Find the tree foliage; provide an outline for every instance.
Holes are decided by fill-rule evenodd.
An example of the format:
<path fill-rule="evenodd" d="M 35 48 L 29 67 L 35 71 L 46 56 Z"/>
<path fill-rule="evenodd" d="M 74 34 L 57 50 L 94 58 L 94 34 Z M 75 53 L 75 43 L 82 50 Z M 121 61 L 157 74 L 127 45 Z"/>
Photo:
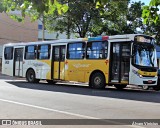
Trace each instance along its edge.
<path fill-rule="evenodd" d="M 123 1 L 119 0 L 113 1 L 109 1 L 102 6 L 97 4 L 97 6 L 95 0 L 76 0 L 78 1 L 73 0 L 69 0 L 68 4 L 69 8 L 68 12 L 64 15 L 55 17 L 55 14 L 54 16 L 50 16 L 47 20 L 47 28 L 51 31 L 57 31 L 70 33 L 68 32 L 77 33 L 78 33 L 80 37 L 84 37 L 88 35 L 96 36 L 105 33 L 108 35 L 116 34 L 121 33 L 121 34 L 126 32 L 127 26 L 127 20 L 126 18 L 129 0 L 125 0 Z"/>
<path fill-rule="evenodd" d="M 126 26 L 128 29 L 129 30 L 125 32 L 128 33 L 139 33 L 140 32 L 139 31 L 135 30 L 138 28 L 142 31 L 140 31 L 142 33 L 144 33 L 146 28 L 146 27 L 143 23 L 142 16 L 141 18 L 142 13 L 142 9 L 144 5 L 144 2 L 143 4 L 140 0 L 139 2 L 132 2 L 129 8 L 128 7 L 127 17 L 128 25 Z"/>
<path fill-rule="evenodd" d="M 139 31 L 135 30 L 138 28 L 142 30 L 140 31 L 143 32 L 145 31 L 145 27 L 142 21 L 141 14 L 142 16 L 142 8 L 144 4 L 140 0 L 139 2 L 135 2 L 129 3 L 132 1 L 128 0 L 123 1 L 119 0 L 96 0 L 97 4 L 96 5 L 97 8 L 104 8 L 103 15 L 107 15 L 105 16 L 107 17 L 105 26 L 107 26 L 107 31 L 106 29 L 107 34 L 111 35 L 116 34 L 123 34 L 136 33 Z M 107 6 L 107 10 L 106 8 Z M 106 10 L 108 11 L 105 11 Z"/>
<path fill-rule="evenodd" d="M 3 0 L 3 4 L 7 9 L 6 13 L 7 12 L 8 12 L 16 10 L 20 10 L 23 18 L 24 16 L 25 18 L 25 15 L 30 13 L 31 11 L 31 13 L 35 12 L 37 13 L 36 18 L 34 17 L 31 18 L 35 19 L 41 17 L 41 15 L 48 14 L 52 14 L 56 11 L 57 11 L 59 15 L 60 14 L 64 13 L 68 10 L 68 6 L 64 4 L 61 4 L 57 1 L 59 0 L 13 0 L 15 1 L 11 0 Z"/>
<path fill-rule="evenodd" d="M 114 1 L 112 0 L 110 3 L 110 1 L 103 5 L 99 6 L 99 8 L 103 8 L 103 12 L 102 10 L 101 15 L 103 15 L 103 19 L 104 23 L 103 32 L 105 29 L 106 34 L 109 35 L 121 34 L 125 33 L 126 29 L 127 21 L 126 15 L 127 15 L 128 6 L 129 0 L 122 0 L 124 1 L 118 0 L 114 0 Z M 106 1 L 100 1 L 102 2 L 101 4 L 105 2 Z"/>
<path fill-rule="evenodd" d="M 156 23 L 160 21 L 160 18 L 158 13 L 160 5 L 160 0 L 151 0 L 149 6 L 144 6 L 143 11 L 143 15 L 142 16 L 144 19 L 144 23 L 147 24 L 152 23 L 152 22 L 156 24 Z"/>
<path fill-rule="evenodd" d="M 65 4 L 59 4 L 61 3 L 57 1 L 59 0 L 13 0 L 3 0 L 3 5 L 6 9 L 5 12 L 8 13 L 12 11 L 18 10 L 21 11 L 21 15 L 15 15 L 9 14 L 11 18 L 20 22 L 23 21 L 23 20 L 27 14 L 31 19 L 33 21 L 37 21 L 35 20 L 41 19 L 43 24 L 45 24 L 45 19 L 48 15 L 53 14 L 56 12 L 60 15 L 63 13 L 67 12 L 68 8 L 69 7 Z M 43 29 L 43 35 L 42 39 L 44 39 L 44 26 Z"/>
<path fill-rule="evenodd" d="M 153 34 L 156 35 L 156 38 L 159 43 L 160 41 L 160 16 L 159 12 L 160 4 L 160 0 L 151 0 L 149 6 L 144 6 L 143 11 L 142 18 L 143 16 L 144 22 L 148 27 L 147 30 L 152 36 Z"/>
<path fill-rule="evenodd" d="M 92 21 L 95 20 L 99 21 L 100 23 L 100 18 L 99 9 L 95 8 L 95 5 L 94 0 L 68 0 L 62 2 L 66 2 L 67 5 L 68 3 L 69 8 L 68 12 L 62 15 L 57 15 L 55 18 L 55 15 L 50 15 L 48 19 L 47 18 L 47 23 L 46 27 L 51 31 L 53 30 L 55 31 L 66 32 L 68 35 L 68 39 L 71 32 L 72 33 L 78 33 L 79 35 L 79 37 L 85 37 L 90 27 Z"/>
<path fill-rule="evenodd" d="M 4 12 L 5 10 L 6 12 L 6 9 L 4 5 L 3 4 L 3 0 L 1 0 L 0 3 L 0 13 Z"/>

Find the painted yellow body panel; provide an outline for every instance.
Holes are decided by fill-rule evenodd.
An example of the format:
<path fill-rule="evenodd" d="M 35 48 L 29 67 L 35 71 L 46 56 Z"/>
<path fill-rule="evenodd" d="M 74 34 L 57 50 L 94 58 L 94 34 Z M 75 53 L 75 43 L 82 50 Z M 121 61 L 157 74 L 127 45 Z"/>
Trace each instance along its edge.
<path fill-rule="evenodd" d="M 53 67 L 54 65 L 53 72 L 53 78 L 55 79 L 59 79 L 64 80 L 65 76 L 65 72 L 64 67 L 64 65 L 65 67 L 64 62 L 54 62 L 54 63 Z M 60 72 L 60 77 L 59 75 Z"/>
<path fill-rule="evenodd" d="M 123 84 L 128 84 L 128 81 L 125 80 L 124 82 L 124 80 L 120 82 Z"/>
<path fill-rule="evenodd" d="M 60 62 L 60 79 L 63 80 L 65 79 L 65 71 L 64 66 L 65 68 L 65 63 L 64 62 Z"/>
<path fill-rule="evenodd" d="M 140 75 L 147 76 L 157 76 L 157 72 L 149 72 L 138 70 L 138 72 Z"/>
<path fill-rule="evenodd" d="M 59 62 L 54 62 L 53 73 L 53 77 L 54 79 L 58 79 L 59 73 Z"/>
<path fill-rule="evenodd" d="M 89 82 L 89 78 L 92 72 L 96 70 L 98 70 L 102 71 L 105 76 L 106 80 L 106 83 L 108 83 L 109 69 L 109 65 L 108 60 L 106 64 L 106 60 L 102 59 L 104 60 L 66 60 L 65 67 L 65 80 L 72 81 L 85 82 Z"/>
<path fill-rule="evenodd" d="M 51 72 L 49 70 L 47 73 L 46 79 L 50 80 L 51 78 Z"/>
<path fill-rule="evenodd" d="M 51 79 L 51 60 L 38 60 L 38 63 L 41 63 L 43 65 L 41 67 L 37 68 L 37 72 L 38 70 L 41 74 L 41 79 Z"/>

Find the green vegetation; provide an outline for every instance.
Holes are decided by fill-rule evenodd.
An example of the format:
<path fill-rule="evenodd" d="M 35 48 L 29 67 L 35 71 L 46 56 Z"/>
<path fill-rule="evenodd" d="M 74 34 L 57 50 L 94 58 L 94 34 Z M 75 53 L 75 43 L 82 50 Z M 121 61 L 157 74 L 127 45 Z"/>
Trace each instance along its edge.
<path fill-rule="evenodd" d="M 148 30 L 147 28 L 146 33 L 153 35 L 155 35 L 155 36 L 157 40 L 158 44 L 160 44 L 160 11 L 159 13 L 160 5 L 160 0 L 151 0 L 149 6 L 144 6 L 143 8 L 143 12 L 142 16 L 144 20 L 144 23 L 148 26 Z"/>
<path fill-rule="evenodd" d="M 129 6 L 128 8 L 130 0 L 126 0 L 120 1 L 122 0 L 111 1 L 107 2 L 102 5 L 102 3 L 100 2 L 95 3 L 95 0 L 76 0 L 78 1 L 72 0 L 64 0 L 63 2 L 67 4 L 69 7 L 68 12 L 61 15 L 50 15 L 46 20 L 46 27 L 49 31 L 53 31 L 66 32 L 69 38 L 70 33 L 78 33 L 79 37 L 93 36 L 102 35 L 100 34 L 111 35 L 118 34 L 133 33 L 137 33 L 136 28 L 138 27 L 142 29 L 144 28 L 143 25 L 141 16 L 142 14 L 142 7 L 144 4 L 140 2 L 133 3 L 132 2 L 130 8 Z"/>

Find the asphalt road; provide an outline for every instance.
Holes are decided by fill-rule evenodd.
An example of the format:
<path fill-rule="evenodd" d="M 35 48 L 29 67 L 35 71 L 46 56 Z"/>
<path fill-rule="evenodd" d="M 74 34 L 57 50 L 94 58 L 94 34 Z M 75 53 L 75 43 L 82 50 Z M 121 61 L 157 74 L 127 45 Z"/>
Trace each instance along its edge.
<path fill-rule="evenodd" d="M 58 120 L 59 124 L 62 121 L 62 125 L 56 125 L 56 127 L 90 127 L 111 127 L 108 125 L 98 125 L 96 121 L 104 119 L 109 123 L 113 123 L 112 127 L 150 127 L 152 124 L 145 126 L 140 124 L 128 126 L 116 125 L 121 123 L 121 120 L 116 119 L 122 119 L 122 121 L 126 121 L 123 119 L 160 119 L 160 91 L 158 92 L 150 90 L 149 91 L 145 91 L 138 88 L 127 88 L 123 90 L 119 91 L 112 87 L 109 87 L 103 90 L 93 89 L 81 85 L 67 84 L 63 83 L 63 84 L 50 85 L 44 82 L 37 84 L 31 84 L 22 79 L 16 79 L 12 77 L 0 76 L 0 91 L 1 89 L 0 98 L 0 119 L 60 119 L 64 119 L 66 120 L 62 120 Z M 88 125 L 83 126 L 83 122 L 91 120 L 91 124 L 93 123 L 93 125 Z M 78 123 L 81 125 L 73 125 L 77 120 L 76 119 L 81 119 Z M 65 123 L 65 121 L 71 121 L 71 123 Z M 52 126 L 46 125 L 45 127 L 54 127 Z M 158 127 L 155 123 L 153 127 Z M 73 119 L 73 120 L 67 120 L 67 119 Z M 41 125 L 36 127 L 42 127 Z M 116 120 L 109 120 L 114 119 Z M 50 121 L 56 121 L 52 120 Z"/>

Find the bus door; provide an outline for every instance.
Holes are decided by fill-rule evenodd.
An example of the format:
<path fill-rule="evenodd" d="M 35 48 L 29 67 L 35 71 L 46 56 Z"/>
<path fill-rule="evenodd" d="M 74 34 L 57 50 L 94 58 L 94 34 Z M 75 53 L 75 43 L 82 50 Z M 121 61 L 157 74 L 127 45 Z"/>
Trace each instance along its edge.
<path fill-rule="evenodd" d="M 60 45 L 62 46 L 53 46 L 52 50 L 53 48 L 52 54 L 53 52 L 52 59 L 52 66 L 51 71 L 52 69 L 51 73 L 52 79 L 59 79 L 64 80 L 65 76 L 64 77 L 65 73 L 65 69 L 64 71 L 65 65 L 65 60 L 66 46 L 64 45 Z"/>
<path fill-rule="evenodd" d="M 128 84 L 129 82 L 129 78 L 130 62 L 130 43 L 128 42 L 115 42 L 111 43 L 111 48 L 110 61 L 111 59 L 110 64 L 110 81 L 111 83 Z"/>
<path fill-rule="evenodd" d="M 23 52 L 24 48 L 15 48 L 14 57 L 14 76 L 23 76 Z"/>

